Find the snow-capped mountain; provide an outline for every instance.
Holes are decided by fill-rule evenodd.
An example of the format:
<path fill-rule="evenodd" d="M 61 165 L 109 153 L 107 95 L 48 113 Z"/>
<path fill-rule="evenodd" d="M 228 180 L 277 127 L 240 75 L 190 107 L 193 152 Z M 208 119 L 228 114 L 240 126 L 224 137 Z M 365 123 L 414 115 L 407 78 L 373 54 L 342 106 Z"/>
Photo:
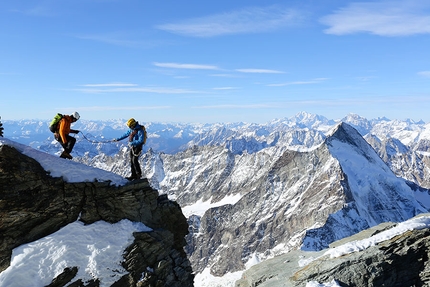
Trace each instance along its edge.
<path fill-rule="evenodd" d="M 254 263 L 297 248 L 315 250 L 327 247 L 329 243 L 385 221 L 402 221 L 429 209 L 430 167 L 430 125 L 421 122 L 391 120 L 383 118 L 369 120 L 353 114 L 339 120 L 330 120 L 325 117 L 302 112 L 294 117 L 274 120 L 265 124 L 232 123 L 228 124 L 178 124 L 144 123 L 149 134 L 148 141 L 141 159 L 144 171 L 152 187 L 176 200 L 189 220 L 190 230 L 187 249 L 194 271 L 200 274 L 212 273 L 217 276 L 246 269 Z M 125 142 L 113 143 L 108 141 L 125 132 L 124 121 L 94 122 L 80 120 L 73 127 L 81 131 L 73 153 L 75 160 L 125 176 L 129 174 L 128 151 Z M 38 149 L 54 154 L 61 149 L 47 129 L 47 122 L 26 122 L 20 123 L 4 121 L 6 138 L 12 133 L 14 140 L 25 142 Z M 40 135 L 46 126 L 45 139 Z"/>
<path fill-rule="evenodd" d="M 366 141 L 352 127 L 340 123 L 321 145 L 306 151 L 281 150 L 273 147 L 253 154 L 235 155 L 224 148 L 197 147 L 175 155 L 162 155 L 165 178 L 158 183 L 163 190 L 169 186 L 187 215 L 196 214 L 189 221 L 196 230 L 189 240 L 193 246 L 190 257 L 196 272 L 203 272 L 205 268 L 210 268 L 212 274 L 219 276 L 245 269 L 247 262 L 264 260 L 278 254 L 297 248 L 316 250 L 327 247 L 329 243 L 385 221 L 401 221 L 428 210 L 429 191 L 414 190 L 403 179 L 396 177 Z M 199 213 L 197 208 L 203 203 L 215 206 L 221 201 L 230 202 Z"/>
<path fill-rule="evenodd" d="M 145 125 L 148 132 L 149 139 L 146 147 L 155 151 L 173 154 L 193 146 L 219 145 L 227 147 L 234 153 L 239 154 L 243 152 L 251 153 L 275 145 L 284 145 L 290 148 L 308 148 L 320 144 L 325 137 L 325 133 L 338 123 L 343 122 L 347 123 L 356 129 L 363 136 L 374 135 L 383 140 L 387 138 L 394 138 L 400 140 L 403 144 L 424 152 L 430 140 L 430 123 L 393 120 L 382 118 L 368 120 L 357 115 L 350 114 L 341 119 L 331 121 L 323 116 L 301 112 L 293 117 L 274 120 L 265 124 L 235 123 L 198 124 L 186 123 L 166 123 L 140 122 Z M 111 140 L 126 131 L 125 120 L 92 121 L 81 119 L 73 124 L 73 128 L 82 131 L 77 135 L 78 143 L 75 148 L 75 152 L 79 155 L 87 153 L 92 156 L 103 153 L 109 155 L 114 155 L 119 151 L 121 144 L 112 143 Z M 3 120 L 5 137 L 53 154 L 60 149 L 48 128 L 50 120 L 25 120 L 17 121 Z"/>

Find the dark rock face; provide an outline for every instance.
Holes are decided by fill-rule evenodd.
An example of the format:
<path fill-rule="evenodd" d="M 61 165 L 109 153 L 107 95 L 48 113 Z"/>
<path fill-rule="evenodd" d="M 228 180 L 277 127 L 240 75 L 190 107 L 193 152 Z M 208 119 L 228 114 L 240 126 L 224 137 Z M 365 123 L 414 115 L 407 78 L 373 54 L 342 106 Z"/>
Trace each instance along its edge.
<path fill-rule="evenodd" d="M 314 281 L 325 283 L 334 280 L 341 286 L 350 287 L 387 286 L 399 287 L 410 286 L 430 286 L 430 263 L 429 259 L 430 251 L 430 229 L 411 230 L 359 252 L 350 253 L 336 258 L 329 258 L 327 254 L 323 256 L 325 251 L 315 252 L 305 252 L 297 250 L 269 260 L 253 267 L 242 275 L 242 279 L 236 282 L 236 287 L 261 286 L 279 287 L 306 286 L 307 282 Z M 299 267 L 298 262 L 300 258 L 319 258 L 304 267 Z M 360 233 L 342 241 L 346 242 L 359 239 Z M 381 229 L 385 228 L 382 223 Z"/>
<path fill-rule="evenodd" d="M 302 284 L 312 280 L 322 282 L 328 282 L 335 278 L 341 286 L 355 286 L 359 287 L 372 286 L 428 286 L 430 273 L 429 255 L 430 253 L 430 229 L 409 231 L 405 233 L 362 252 L 353 253 L 337 258 L 330 260 L 326 258 L 313 262 L 308 268 L 304 268 L 294 274 L 292 278 Z M 325 270 L 324 274 L 321 274 L 321 270 Z M 350 276 L 354 274 L 359 276 Z"/>
<path fill-rule="evenodd" d="M 135 239 L 125 252 L 123 266 L 129 273 L 112 286 L 193 286 L 193 278 L 191 266 L 183 249 L 186 244 L 185 237 L 188 233 L 188 224 L 178 204 L 169 200 L 150 187 L 146 179 L 134 182 L 124 186 L 113 186 L 108 182 L 67 183 L 61 178 L 51 178 L 38 162 L 26 156 L 9 146 L 3 145 L 0 149 L 0 272 L 6 269 L 10 263 L 12 249 L 22 244 L 34 241 L 50 234 L 78 219 L 87 224 L 102 220 L 112 223 L 125 219 L 143 223 L 154 230 L 150 232 L 139 232 L 134 234 Z M 62 274 L 55 278 L 50 286 L 65 286 L 74 276 L 76 266 L 69 266 Z M 77 282 L 72 282 L 73 286 L 84 286 Z M 94 280 L 93 286 L 98 286 L 98 280 Z"/>

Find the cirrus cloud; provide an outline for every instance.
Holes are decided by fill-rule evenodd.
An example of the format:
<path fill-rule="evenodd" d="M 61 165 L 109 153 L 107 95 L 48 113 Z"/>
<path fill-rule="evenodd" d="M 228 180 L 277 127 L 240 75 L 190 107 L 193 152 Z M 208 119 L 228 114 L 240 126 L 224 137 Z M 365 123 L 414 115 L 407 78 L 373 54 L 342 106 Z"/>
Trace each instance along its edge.
<path fill-rule="evenodd" d="M 158 67 L 166 68 L 185 69 L 192 69 L 211 70 L 218 70 L 219 68 L 217 66 L 209 65 L 191 64 L 175 63 L 164 63 L 154 62 L 153 64 Z"/>
<path fill-rule="evenodd" d="M 272 74 L 285 73 L 282 71 L 267 69 L 236 69 L 237 72 L 246 73 L 257 73 L 268 74 Z"/>
<path fill-rule="evenodd" d="M 418 72 L 418 76 L 419 75 L 426 78 L 430 78 L 430 71 L 420 71 L 422 72 Z"/>
<path fill-rule="evenodd" d="M 290 27 L 301 22 L 303 15 L 296 10 L 275 6 L 267 7 L 251 7 L 240 10 L 191 19 L 176 23 L 163 24 L 157 26 L 158 29 L 177 34 L 195 37 L 210 37 L 226 35 L 249 33 L 257 33 L 276 30 L 281 28 Z"/>
<path fill-rule="evenodd" d="M 430 12 L 429 14 L 430 5 L 429 1 L 421 1 L 414 0 L 410 1 L 393 1 L 371 2 L 365 2 L 353 3 L 346 7 L 338 10 L 332 14 L 319 19 L 322 23 L 330 27 L 323 31 L 328 34 L 343 35 L 363 32 L 381 36 L 403 36 L 419 34 L 426 34 L 430 33 Z"/>

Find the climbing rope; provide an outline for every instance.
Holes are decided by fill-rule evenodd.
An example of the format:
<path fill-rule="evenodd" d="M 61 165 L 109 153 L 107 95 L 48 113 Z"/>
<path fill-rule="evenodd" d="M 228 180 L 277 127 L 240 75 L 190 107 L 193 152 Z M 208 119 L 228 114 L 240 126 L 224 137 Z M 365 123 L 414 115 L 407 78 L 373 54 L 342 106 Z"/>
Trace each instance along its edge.
<path fill-rule="evenodd" d="M 114 142 L 114 140 L 100 141 L 91 140 L 89 139 L 80 131 L 81 135 L 82 133 L 83 138 L 87 140 L 88 142 L 95 143 L 105 143 Z"/>
<path fill-rule="evenodd" d="M 88 142 L 95 143 L 106 143 L 113 142 L 116 140 L 99 141 L 92 140 L 88 139 L 81 131 L 78 133 L 81 133 L 84 139 L 88 141 Z M 139 157 L 142 153 L 142 149 L 137 153 L 135 153 L 135 149 L 134 148 L 130 146 L 131 152 L 133 155 L 134 156 Z"/>
<path fill-rule="evenodd" d="M 133 147 L 129 147 L 131 148 L 131 153 L 132 151 L 133 156 L 138 157 L 141 155 L 142 151 L 142 149 L 140 149 L 140 150 L 136 155 L 135 150 Z"/>

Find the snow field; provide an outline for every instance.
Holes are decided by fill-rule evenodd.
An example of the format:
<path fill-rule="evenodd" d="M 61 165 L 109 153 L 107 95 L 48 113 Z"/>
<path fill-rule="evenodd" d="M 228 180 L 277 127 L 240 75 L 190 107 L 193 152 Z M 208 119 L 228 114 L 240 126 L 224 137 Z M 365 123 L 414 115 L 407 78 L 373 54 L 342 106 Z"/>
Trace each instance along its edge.
<path fill-rule="evenodd" d="M 121 266 L 123 251 L 134 241 L 133 232 L 147 232 L 152 230 L 143 224 L 127 220 L 123 220 L 117 223 L 111 224 L 103 221 L 99 221 L 89 225 L 84 225 L 80 220 L 69 224 L 58 231 L 50 235 L 30 243 L 19 246 L 13 250 L 11 264 L 7 269 L 0 273 L 0 287 L 38 287 L 45 286 L 51 283 L 52 279 L 61 274 L 66 267 L 78 267 L 78 273 L 72 281 L 80 279 L 84 282 L 96 278 L 100 279 L 100 286 L 106 287 L 110 286 L 128 272 Z"/>

